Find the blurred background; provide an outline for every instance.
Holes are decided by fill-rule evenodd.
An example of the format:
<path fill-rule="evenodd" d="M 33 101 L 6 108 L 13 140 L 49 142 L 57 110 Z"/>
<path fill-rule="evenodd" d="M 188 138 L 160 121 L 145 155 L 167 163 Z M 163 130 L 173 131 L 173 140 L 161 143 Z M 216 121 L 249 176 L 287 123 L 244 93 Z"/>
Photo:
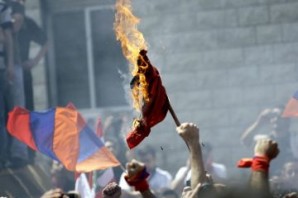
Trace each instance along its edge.
<path fill-rule="evenodd" d="M 230 175 L 235 176 L 244 173 L 237 170 L 235 166 L 237 160 L 244 156 L 252 156 L 251 150 L 241 145 L 240 137 L 244 130 L 254 121 L 263 109 L 284 105 L 298 88 L 298 0 L 150 0 L 132 0 L 134 13 L 141 19 L 139 29 L 144 35 L 149 45 L 149 59 L 159 69 L 169 97 L 180 121 L 195 122 L 200 128 L 202 142 L 210 142 L 213 147 L 213 159 L 227 166 Z M 114 0 L 27 0 L 26 5 L 26 14 L 42 25 L 48 37 L 49 49 L 46 59 L 37 67 L 33 68 L 35 109 L 40 110 L 54 106 L 64 106 L 71 100 L 91 123 L 100 115 L 104 121 L 109 115 L 125 115 L 127 119 L 127 132 L 135 114 L 131 106 L 128 85 L 131 78 L 127 62 L 123 57 L 120 45 L 116 40 L 113 29 L 114 13 Z M 141 144 L 150 144 L 155 146 L 159 158 L 158 162 L 160 166 L 168 170 L 174 175 L 178 168 L 186 164 L 187 154 L 187 147 L 175 131 L 175 124 L 169 114 L 165 121 L 153 128 L 151 135 Z M 297 120 L 292 122 L 291 130 L 297 130 Z"/>

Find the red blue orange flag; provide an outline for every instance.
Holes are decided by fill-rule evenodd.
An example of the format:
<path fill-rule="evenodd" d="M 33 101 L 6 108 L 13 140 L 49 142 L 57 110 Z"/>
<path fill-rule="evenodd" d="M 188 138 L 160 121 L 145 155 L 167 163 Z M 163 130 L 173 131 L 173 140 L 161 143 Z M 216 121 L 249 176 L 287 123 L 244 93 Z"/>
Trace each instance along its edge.
<path fill-rule="evenodd" d="M 120 165 L 119 161 L 115 157 L 104 145 L 103 143 L 90 128 L 86 123 L 78 111 L 71 107 L 58 107 L 50 109 L 44 112 L 39 112 L 29 111 L 20 107 L 15 107 L 9 114 L 7 128 L 10 134 L 30 147 L 34 150 L 38 151 L 47 156 L 63 164 L 69 171 L 88 172 L 95 170 L 105 169 L 110 167 L 114 167 Z"/>
<path fill-rule="evenodd" d="M 298 117 L 298 91 L 296 91 L 292 97 L 288 102 L 282 115 L 282 117 Z"/>

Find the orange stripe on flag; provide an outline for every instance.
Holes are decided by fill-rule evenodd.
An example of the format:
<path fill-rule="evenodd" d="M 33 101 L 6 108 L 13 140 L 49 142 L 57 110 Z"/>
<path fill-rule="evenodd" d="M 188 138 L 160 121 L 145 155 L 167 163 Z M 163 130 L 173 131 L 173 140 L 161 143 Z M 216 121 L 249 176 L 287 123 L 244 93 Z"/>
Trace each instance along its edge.
<path fill-rule="evenodd" d="M 118 160 L 115 157 L 106 147 L 103 147 L 93 155 L 87 159 L 77 164 L 76 169 L 76 171 L 81 172 L 88 172 L 94 170 L 102 170 L 111 167 L 119 166 L 120 164 Z"/>
<path fill-rule="evenodd" d="M 53 150 L 57 157 L 65 166 L 68 170 L 75 170 L 75 168 L 77 161 L 79 153 L 79 132 L 77 126 L 77 121 L 78 113 L 75 111 L 71 109 L 58 107 L 57 109 L 56 107 L 55 122 L 55 128 L 53 138 Z"/>

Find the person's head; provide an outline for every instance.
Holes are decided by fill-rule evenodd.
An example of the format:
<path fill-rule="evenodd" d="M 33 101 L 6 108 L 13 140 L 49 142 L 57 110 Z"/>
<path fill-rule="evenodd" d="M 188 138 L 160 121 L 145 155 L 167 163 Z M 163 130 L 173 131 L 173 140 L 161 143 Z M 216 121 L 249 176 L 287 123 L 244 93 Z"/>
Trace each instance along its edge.
<path fill-rule="evenodd" d="M 154 169 L 156 166 L 156 152 L 154 148 L 154 147 L 148 145 L 137 151 L 138 158 L 139 158 L 141 162 L 143 162 L 149 171 Z"/>
<path fill-rule="evenodd" d="M 113 182 L 111 183 L 110 183 L 103 189 L 102 193 L 102 197 L 105 198 L 120 198 L 121 196 L 121 188 L 117 183 Z"/>
<path fill-rule="evenodd" d="M 175 191 L 171 189 L 167 189 L 163 190 L 160 194 L 161 198 L 178 198 L 179 197 Z"/>
<path fill-rule="evenodd" d="M 298 162 L 296 161 L 291 161 L 293 162 L 288 162 L 285 164 L 284 165 L 282 171 L 282 178 L 288 182 L 291 183 L 295 182 L 293 183 L 297 184 L 298 182 Z"/>
<path fill-rule="evenodd" d="M 13 26 L 13 31 L 16 32 L 20 31 L 21 27 L 22 28 L 24 21 L 25 12 L 24 5 L 22 3 L 15 1 L 14 0 L 11 4 L 12 10 Z"/>

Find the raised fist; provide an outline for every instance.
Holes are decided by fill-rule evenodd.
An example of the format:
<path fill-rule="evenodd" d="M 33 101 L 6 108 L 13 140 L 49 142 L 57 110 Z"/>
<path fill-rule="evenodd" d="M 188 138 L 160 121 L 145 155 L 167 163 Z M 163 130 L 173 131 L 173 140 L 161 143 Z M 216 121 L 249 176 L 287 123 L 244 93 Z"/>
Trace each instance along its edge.
<path fill-rule="evenodd" d="M 129 178 L 135 177 L 136 176 L 144 170 L 145 166 L 145 164 L 134 159 L 132 161 L 126 164 L 127 176 Z"/>
<path fill-rule="evenodd" d="M 121 188 L 114 182 L 110 183 L 103 189 L 103 198 L 120 198 L 121 194 Z"/>
<path fill-rule="evenodd" d="M 269 158 L 270 160 L 275 158 L 278 154 L 279 152 L 278 143 L 270 139 L 264 138 L 258 140 L 255 146 L 254 151 L 255 156 L 265 156 Z"/>
<path fill-rule="evenodd" d="M 184 123 L 177 127 L 176 129 L 178 133 L 184 140 L 184 141 L 189 142 L 199 142 L 199 129 L 195 124 L 191 123 Z"/>

